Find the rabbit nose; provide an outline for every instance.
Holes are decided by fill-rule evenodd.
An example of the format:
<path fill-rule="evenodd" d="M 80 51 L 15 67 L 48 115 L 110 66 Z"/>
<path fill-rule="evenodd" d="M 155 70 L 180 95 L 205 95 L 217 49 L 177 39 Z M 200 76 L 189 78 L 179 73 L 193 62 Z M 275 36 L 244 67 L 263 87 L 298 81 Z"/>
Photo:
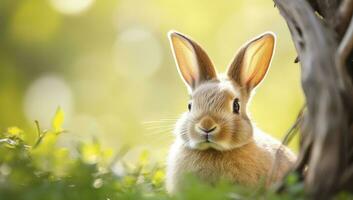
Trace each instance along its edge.
<path fill-rule="evenodd" d="M 200 127 L 196 127 L 199 129 L 199 134 L 208 142 L 213 138 L 216 132 L 217 126 L 216 124 L 215 126 L 209 129 L 204 129 Z"/>
<path fill-rule="evenodd" d="M 207 133 L 207 134 L 212 132 L 218 127 L 214 126 L 213 128 L 209 129 L 204 129 L 200 127 L 199 126 L 200 130 L 201 130 L 206 133 Z"/>
<path fill-rule="evenodd" d="M 216 130 L 218 126 L 214 120 L 210 117 L 208 116 L 204 116 L 206 117 L 203 117 L 197 125 L 198 129 L 203 133 L 201 134 L 208 134 L 206 135 L 210 134 Z"/>

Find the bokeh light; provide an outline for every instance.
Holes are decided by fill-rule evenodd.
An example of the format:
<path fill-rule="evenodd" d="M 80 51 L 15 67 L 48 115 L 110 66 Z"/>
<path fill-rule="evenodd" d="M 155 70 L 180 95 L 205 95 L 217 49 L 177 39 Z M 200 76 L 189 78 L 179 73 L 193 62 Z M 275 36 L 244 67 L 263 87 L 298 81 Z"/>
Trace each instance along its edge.
<path fill-rule="evenodd" d="M 72 15 L 80 13 L 88 9 L 93 4 L 95 0 L 50 0 L 52 6 L 58 11 L 64 14 Z"/>
<path fill-rule="evenodd" d="M 38 120 L 43 127 L 47 128 L 51 126 L 51 118 L 47 116 L 52 116 L 56 111 L 57 108 L 60 107 L 65 111 L 65 117 L 69 123 L 73 110 L 73 95 L 71 90 L 69 86 L 63 79 L 58 76 L 52 75 L 44 75 L 31 83 L 26 92 L 24 100 L 24 108 L 27 119 L 30 121 Z"/>
<path fill-rule="evenodd" d="M 137 79 L 147 77 L 151 75 L 159 68 L 162 61 L 162 48 L 158 38 L 150 31 L 146 29 L 139 27 L 135 27 L 124 30 L 119 34 L 114 47 L 114 57 L 116 64 L 116 68 L 117 72 L 126 78 L 131 79 Z"/>

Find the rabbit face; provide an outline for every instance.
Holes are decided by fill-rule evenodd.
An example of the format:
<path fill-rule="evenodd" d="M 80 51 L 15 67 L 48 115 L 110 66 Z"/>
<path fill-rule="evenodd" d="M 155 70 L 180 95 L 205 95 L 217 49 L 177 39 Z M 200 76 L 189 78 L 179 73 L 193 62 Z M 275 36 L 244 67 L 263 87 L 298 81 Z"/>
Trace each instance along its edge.
<path fill-rule="evenodd" d="M 184 142 L 189 147 L 195 149 L 204 150 L 209 148 L 213 148 L 220 151 L 232 149 L 248 143 L 252 135 L 252 127 L 249 119 L 246 113 L 246 104 L 247 98 L 242 96 L 240 90 L 229 81 L 215 81 L 201 84 L 192 94 L 190 104 L 191 106 L 189 111 L 183 114 L 182 118 L 178 121 L 178 125 L 175 132 Z"/>
<path fill-rule="evenodd" d="M 179 73 L 187 86 L 191 97 L 188 107 L 189 111 L 183 114 L 178 121 L 174 132 L 184 143 L 187 146 L 193 149 L 203 150 L 211 148 L 221 151 L 228 150 L 242 146 L 251 141 L 252 135 L 252 126 L 246 112 L 246 106 L 252 91 L 261 81 L 265 76 L 271 61 L 274 48 L 275 39 L 273 34 L 266 33 L 250 41 L 239 50 L 236 56 L 229 66 L 225 77 L 218 76 L 214 67 L 210 59 L 203 49 L 195 42 L 186 36 L 176 32 L 171 32 L 169 35 L 174 57 L 176 61 Z"/>

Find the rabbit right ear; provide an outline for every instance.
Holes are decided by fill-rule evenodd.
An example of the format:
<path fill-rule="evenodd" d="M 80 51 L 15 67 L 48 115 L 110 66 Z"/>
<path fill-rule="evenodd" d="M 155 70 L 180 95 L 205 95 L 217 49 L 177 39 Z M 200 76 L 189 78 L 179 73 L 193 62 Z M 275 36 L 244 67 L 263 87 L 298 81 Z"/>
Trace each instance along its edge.
<path fill-rule="evenodd" d="M 275 44 L 275 34 L 267 32 L 255 38 L 242 47 L 235 58 L 231 64 L 228 68 L 227 76 L 237 82 L 240 86 L 245 87 L 249 91 L 255 88 L 262 80 L 265 76 L 267 72 L 271 62 L 274 50 Z"/>
<path fill-rule="evenodd" d="M 205 81 L 213 79 L 217 77 L 215 69 L 210 59 L 203 49 L 195 42 L 190 39 L 184 35 L 174 31 L 170 31 L 168 34 L 173 52 L 174 57 L 180 74 L 182 78 L 188 87 L 190 91 L 191 91 L 201 83 Z"/>

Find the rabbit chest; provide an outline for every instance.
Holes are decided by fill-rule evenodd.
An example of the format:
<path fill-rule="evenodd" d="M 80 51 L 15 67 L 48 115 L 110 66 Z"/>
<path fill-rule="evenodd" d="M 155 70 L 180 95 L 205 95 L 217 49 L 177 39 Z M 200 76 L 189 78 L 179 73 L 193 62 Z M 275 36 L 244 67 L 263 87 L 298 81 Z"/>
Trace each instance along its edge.
<path fill-rule="evenodd" d="M 176 187 L 182 181 L 182 177 L 186 174 L 191 174 L 208 183 L 214 183 L 220 180 L 226 180 L 234 183 L 238 183 L 244 185 L 256 185 L 260 180 L 268 175 L 273 161 L 272 156 L 258 148 L 256 145 L 251 143 L 240 148 L 229 151 L 217 151 L 212 149 L 200 151 L 189 149 L 187 147 L 177 146 L 179 144 L 175 144 L 174 148 L 170 154 L 168 165 L 167 180 L 167 186 Z"/>

